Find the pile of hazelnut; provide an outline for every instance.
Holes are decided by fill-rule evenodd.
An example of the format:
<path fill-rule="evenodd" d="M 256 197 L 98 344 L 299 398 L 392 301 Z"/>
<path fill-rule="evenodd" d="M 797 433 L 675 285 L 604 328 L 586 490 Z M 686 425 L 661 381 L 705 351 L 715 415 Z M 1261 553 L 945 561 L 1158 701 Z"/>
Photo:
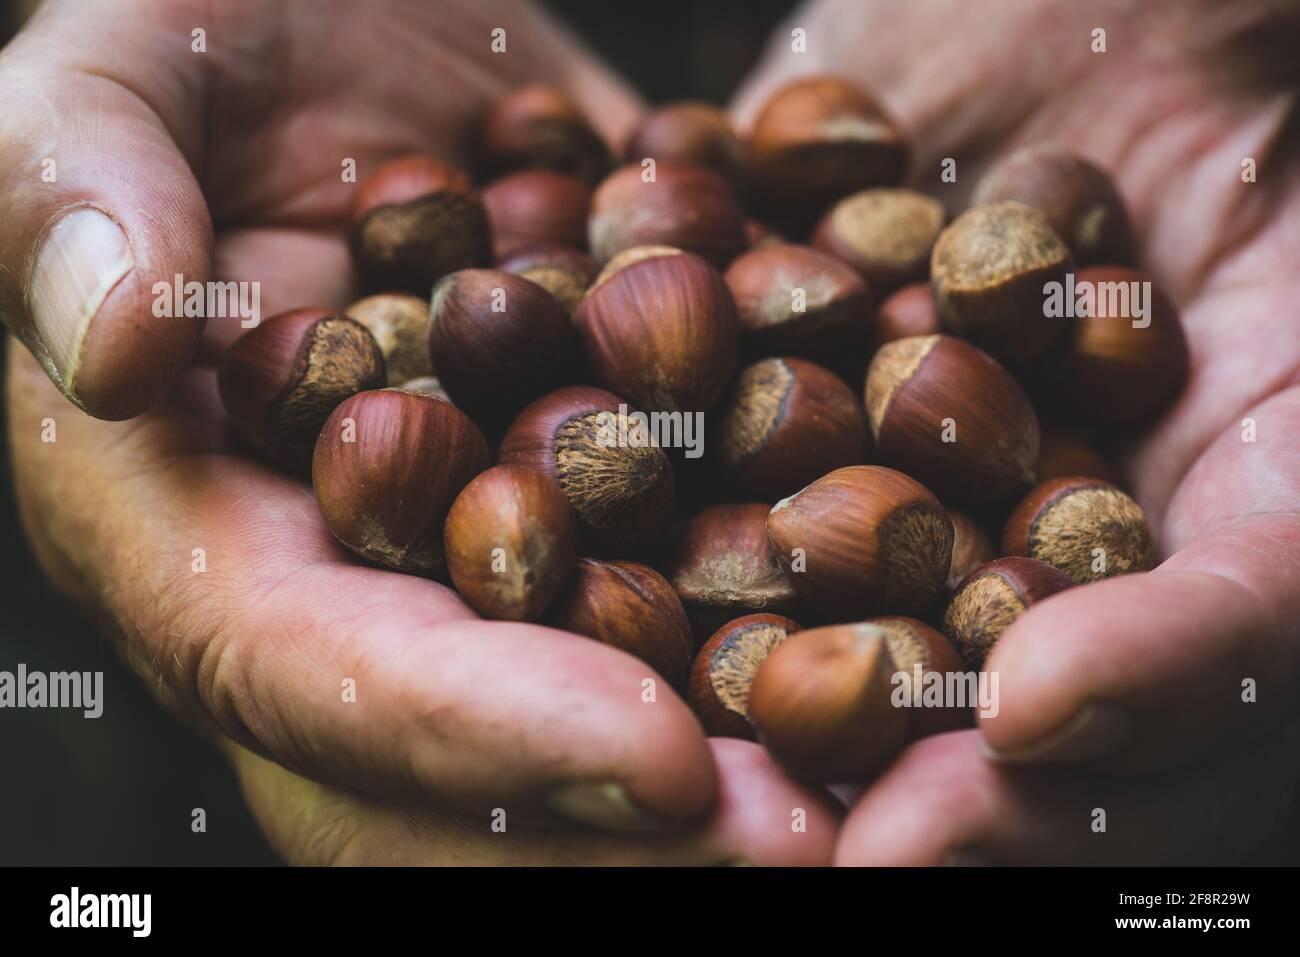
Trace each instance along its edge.
<path fill-rule="evenodd" d="M 447 163 L 416 155 L 386 163 L 358 184 L 350 228 L 356 267 L 370 294 L 344 310 L 298 309 L 266 320 L 231 347 L 220 369 L 221 394 L 232 420 L 263 456 L 312 482 L 326 525 L 363 561 L 452 583 L 467 604 L 489 619 L 543 622 L 635 654 L 688 699 L 708 733 L 758 739 L 799 778 L 826 783 L 869 778 L 915 737 L 971 724 L 970 708 L 902 709 L 890 702 L 895 675 L 978 671 L 1002 632 L 1031 605 L 1065 588 L 1153 567 L 1153 537 L 1140 507 L 1122 489 L 1108 457 L 1177 398 L 1188 373 L 1188 351 L 1174 306 L 1157 292 L 1144 324 L 1116 314 L 1053 319 L 1043 307 L 1047 282 L 1142 282 L 1124 203 L 1104 170 L 1066 150 L 1045 145 L 1016 152 L 983 175 L 972 207 L 951 220 L 940 201 L 898 185 L 909 167 L 906 136 L 869 93 L 835 77 L 802 78 L 774 93 L 743 140 L 718 109 L 695 103 L 666 106 L 645 118 L 612 170 L 610 150 L 567 94 L 549 87 L 520 88 L 493 105 L 478 129 L 476 169 L 487 186 Z M 701 455 L 646 428 L 654 419 L 703 425 Z"/>

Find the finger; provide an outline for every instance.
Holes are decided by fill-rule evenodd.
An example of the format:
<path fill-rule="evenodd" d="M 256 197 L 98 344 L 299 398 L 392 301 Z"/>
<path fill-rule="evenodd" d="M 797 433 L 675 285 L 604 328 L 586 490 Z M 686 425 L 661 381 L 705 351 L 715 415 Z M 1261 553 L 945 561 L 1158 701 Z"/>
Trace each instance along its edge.
<path fill-rule="evenodd" d="M 204 70 L 183 34 L 158 3 L 86 4 L 56 1 L 47 3 L 0 60 L 0 102 L 6 104 L 0 126 L 0 222 L 0 315 L 69 398 L 94 416 L 112 419 L 131 417 L 153 404 L 174 381 L 198 344 L 202 320 L 154 316 L 154 283 L 208 279 L 212 225 L 199 187 L 179 143 L 196 144 Z"/>
<path fill-rule="evenodd" d="M 1292 389 L 1248 413 L 1258 424 L 1258 442 L 1243 443 L 1239 432 L 1227 434 L 1207 452 L 1187 476 L 1169 509 L 1165 547 L 1177 550 L 1169 560 L 1149 574 L 1120 577 L 1062 593 L 1029 611 L 1004 634 L 988 663 L 1000 680 L 1000 711 L 980 724 L 993 752 L 1007 760 L 1045 762 L 1096 761 L 1136 768 L 1168 766 L 1265 732 L 1295 711 L 1300 679 L 1300 519 L 1294 504 L 1300 497 L 1300 457 L 1292 441 L 1300 427 L 1300 389 Z"/>
<path fill-rule="evenodd" d="M 959 732 L 926 739 L 911 748 L 865 795 L 851 811 L 840 834 L 834 859 L 840 865 L 1035 864 L 1194 864 L 1239 863 L 1284 823 L 1296 781 L 1299 739 L 1294 727 L 1252 748 L 1240 749 L 1222 761 L 1190 771 L 1136 782 L 1131 778 L 1110 778 L 1074 769 L 1005 767 L 983 758 L 976 732 Z"/>
<path fill-rule="evenodd" d="M 38 376 L 30 359 L 18 353 L 11 363 L 11 425 L 20 507 L 30 532 L 57 553 L 84 595 L 104 602 L 129 660 L 163 700 L 298 771 L 373 791 L 480 809 L 505 800 L 611 828 L 654 828 L 697 818 L 714 798 L 714 769 L 701 729 L 688 708 L 647 665 L 606 645 L 541 627 L 478 621 L 449 589 L 431 581 L 360 566 L 349 559 L 325 528 L 309 489 L 246 461 L 212 452 L 203 431 L 221 429 L 187 414 L 154 411 L 128 424 L 101 423 L 82 416 L 58 417 L 58 441 L 42 444 L 39 423 L 57 415 L 59 396 Z M 205 382 L 209 408 L 216 406 L 211 372 L 195 368 L 184 380 Z"/>
<path fill-rule="evenodd" d="M 386 804 L 303 778 L 234 745 L 229 750 L 247 800 L 273 847 L 290 863 L 313 865 L 625 865 L 692 865 L 751 864 L 785 866 L 828 864 L 843 811 L 833 801 L 786 778 L 756 744 L 717 738 L 712 743 L 719 770 L 720 797 L 711 815 L 697 828 L 680 836 L 645 838 L 611 835 L 585 830 L 540 830 L 516 823 L 507 805 L 473 816 L 419 807 Z"/>

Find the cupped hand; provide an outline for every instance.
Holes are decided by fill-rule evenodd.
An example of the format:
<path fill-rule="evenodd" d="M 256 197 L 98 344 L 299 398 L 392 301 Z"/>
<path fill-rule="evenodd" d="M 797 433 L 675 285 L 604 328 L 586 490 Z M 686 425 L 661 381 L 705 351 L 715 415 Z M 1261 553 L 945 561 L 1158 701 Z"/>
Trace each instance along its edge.
<path fill-rule="evenodd" d="M 491 98 L 526 80 L 543 78 L 569 87 L 608 136 L 634 117 L 638 102 L 554 23 L 523 3 L 385 4 L 257 2 L 235 5 L 150 1 L 91 5 L 49 2 L 0 59 L 0 165 L 33 173 L 0 183 L 0 312 L 37 359 L 11 344 L 7 384 L 9 427 L 20 511 L 38 557 L 57 584 L 113 633 L 128 661 L 163 702 L 207 728 L 227 747 L 259 819 L 275 845 L 293 861 L 811 863 L 828 860 L 839 815 L 823 796 L 790 783 L 755 745 L 708 742 L 684 703 L 641 662 L 598 643 L 538 626 L 481 622 L 443 585 L 358 565 L 330 538 L 308 489 L 235 451 L 209 368 L 186 366 L 200 330 L 192 321 L 153 318 L 151 285 L 174 277 L 261 282 L 263 314 L 300 305 L 342 306 L 355 294 L 342 227 L 352 187 L 339 176 L 344 158 L 354 157 L 361 175 L 390 155 L 419 150 L 456 159 L 471 119 Z M 210 321 L 206 335 L 215 351 L 239 333 L 237 318 Z M 96 421 L 68 405 L 45 373 L 95 415 L 118 419 L 154 407 L 130 422 Z M 490 53 L 492 28 L 506 28 L 508 55 Z M 57 180 L 40 183 L 41 156 L 56 159 Z M 207 52 L 193 52 L 193 31 L 202 28 Z"/>
<path fill-rule="evenodd" d="M 1032 609 L 1004 635 L 987 666 L 1000 675 L 1000 712 L 972 731 L 920 742 L 867 791 L 846 822 L 836 853 L 842 863 L 927 863 L 980 860 L 1050 862 L 1210 862 L 1241 859 L 1277 828 L 1294 796 L 1299 758 L 1293 721 L 1300 688 L 1300 237 L 1300 107 L 1293 60 L 1300 20 L 1275 5 L 1164 2 L 1072 4 L 1041 0 L 987 3 L 830 0 L 802 8 L 781 31 L 735 107 L 743 125 L 775 84 L 797 73 L 830 71 L 852 75 L 877 91 L 914 137 L 914 183 L 960 211 L 985 164 L 1007 150 L 1039 141 L 1063 142 L 1113 171 L 1135 217 L 1144 265 L 1179 303 L 1192 354 L 1192 377 L 1178 404 L 1127 452 L 1126 476 L 1157 531 L 1163 563 L 1154 571 L 1067 591 Z M 791 53 L 789 30 L 806 29 L 808 53 Z M 940 163 L 957 159 L 957 184 L 940 183 Z M 1242 181 L 1247 158 L 1257 166 L 1257 182 Z M 1106 52 L 1093 52 L 1097 27 L 1105 30 Z"/>

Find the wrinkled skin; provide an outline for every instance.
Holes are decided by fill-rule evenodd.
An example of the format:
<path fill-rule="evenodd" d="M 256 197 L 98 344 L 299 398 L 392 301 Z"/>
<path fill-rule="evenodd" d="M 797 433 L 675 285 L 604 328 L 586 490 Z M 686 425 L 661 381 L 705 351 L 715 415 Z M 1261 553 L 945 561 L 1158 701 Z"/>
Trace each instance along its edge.
<path fill-rule="evenodd" d="M 291 861 L 309 863 L 821 863 L 829 860 L 840 813 L 827 799 L 788 780 L 756 744 L 707 741 L 689 709 L 660 681 L 653 703 L 642 700 L 648 667 L 604 645 L 535 626 L 482 622 L 439 583 L 362 567 L 346 556 L 323 525 L 309 489 L 248 458 L 227 433 L 211 367 L 193 366 L 155 409 L 128 422 L 98 422 L 67 403 L 28 354 L 11 341 L 8 387 L 10 432 L 21 512 L 37 554 L 55 582 L 106 625 L 145 682 L 166 704 L 210 730 L 229 752 L 254 811 L 274 846 Z M 342 157 L 355 156 L 361 174 L 394 153 L 424 150 L 454 158 L 469 120 L 496 96 L 529 78 L 568 84 L 611 138 L 637 116 L 639 101 L 534 9 L 518 3 L 395 3 L 379 8 L 349 2 L 212 4 L 127 0 L 109 5 L 51 2 L 0 62 L 0 166 L 39 169 L 39 157 L 58 150 L 64 202 L 90 199 L 123 215 L 137 255 L 164 277 L 206 278 L 192 251 L 211 249 L 214 277 L 262 282 L 262 315 L 307 303 L 343 306 L 354 296 L 343 223 L 353 187 L 339 182 Z M 91 330 L 107 343 L 133 310 L 148 309 L 148 282 L 127 277 Z M 36 190 L 14 178 L 0 200 L 10 219 L 48 215 Z M 104 394 L 133 388 L 130 355 L 101 363 L 89 385 Z M 238 335 L 238 320 L 212 320 L 205 333 L 209 356 Z M 488 60 L 490 29 L 506 26 L 511 57 Z M 209 29 L 207 60 L 189 52 L 192 25 Z M 564 796 L 573 785 L 618 796 L 600 803 Z M 56 145 L 42 131 L 51 110 L 61 117 Z M 58 425 L 55 444 L 39 440 L 46 416 Z M 207 572 L 192 572 L 194 548 L 205 549 Z M 355 680 L 356 703 L 342 702 L 344 680 Z M 17 272 L 22 256 L 10 247 L 6 267 Z"/>
<path fill-rule="evenodd" d="M 1147 267 L 1180 305 L 1192 355 L 1192 380 L 1178 404 L 1128 453 L 1125 474 L 1154 524 L 1164 562 L 1156 571 L 1065 592 L 1031 610 L 1004 635 L 987 666 L 1000 674 L 1000 712 L 974 730 L 919 742 L 860 798 L 846 822 L 835 852 L 839 864 L 921 864 L 951 861 L 1208 863 L 1238 860 L 1276 830 L 1293 796 L 1299 758 L 1294 722 L 1300 643 L 1300 119 L 1293 52 L 1300 39 L 1300 17 L 1269 24 L 1256 4 L 1170 3 L 987 3 L 836 0 L 809 8 L 790 20 L 818 39 L 805 59 L 791 56 L 782 30 L 737 104 L 743 122 L 789 69 L 846 71 L 876 89 L 914 136 L 916 183 L 960 209 L 985 164 L 1011 148 L 1048 139 L 1074 145 L 1113 171 L 1133 213 Z M 958 158 L 958 184 L 936 189 L 942 158 Z M 1108 53 L 1090 52 L 1091 30 L 1108 28 Z M 1257 160 L 1259 182 L 1241 183 L 1241 160 Z M 1258 682 L 1258 703 L 1242 703 L 1245 680 Z M 1091 829 L 1096 807 L 1107 813 L 1105 834 Z M 1255 422 L 1256 442 L 1241 441 L 1246 418 Z"/>
<path fill-rule="evenodd" d="M 151 412 L 123 424 L 93 420 L 69 406 L 31 357 L 11 342 L 7 392 L 19 505 L 38 557 L 55 582 L 108 628 L 145 682 L 169 706 L 207 729 L 230 755 L 255 813 L 277 850 L 296 862 L 595 863 L 934 863 L 948 861 L 1208 862 L 1239 859 L 1275 829 L 1294 793 L 1300 609 L 1300 331 L 1294 85 L 1229 86 L 1206 51 L 1235 25 L 1197 17 L 1250 19 L 1240 4 L 980 4 L 840 1 L 812 5 L 790 21 L 808 30 L 810 53 L 791 56 L 784 30 L 735 105 L 741 124 L 790 69 L 846 71 L 873 86 L 915 136 L 917 182 L 958 207 L 987 160 L 1024 142 L 1063 137 L 1113 169 L 1133 211 L 1148 266 L 1181 306 L 1194 360 L 1188 393 L 1128 457 L 1127 476 L 1158 531 L 1164 563 L 1157 571 L 1070 591 L 1036 607 L 1005 635 L 989 664 L 1001 674 L 1001 712 L 976 729 L 918 742 L 860 796 L 844 823 L 831 803 L 788 780 L 754 744 L 705 740 L 688 709 L 666 688 L 644 703 L 645 666 L 604 646 L 538 627 L 480 622 L 443 586 L 352 564 L 327 533 L 307 489 L 241 454 L 225 430 L 210 368 L 192 367 Z M 351 194 L 337 176 L 342 156 L 355 156 L 362 172 L 388 154 L 423 149 L 454 158 L 467 121 L 494 95 L 536 76 L 569 85 L 608 137 L 618 137 L 640 109 L 636 99 L 554 27 L 520 4 L 393 4 L 387 17 L 343 2 L 304 6 L 261 0 L 238 6 L 132 0 L 105 10 L 54 0 L 0 60 L 0 166 L 35 167 L 56 140 L 66 202 L 95 201 L 121 216 L 141 266 L 111 296 L 90 335 L 100 348 L 83 381 L 104 405 L 142 392 L 126 325 L 157 275 L 250 280 L 263 282 L 263 314 L 307 303 L 342 306 L 354 293 L 340 222 Z M 9 181 L 0 185 L 0 272 L 20 280 L 49 206 Z M 509 29 L 511 57 L 488 60 L 486 35 L 497 24 Z M 208 356 L 238 334 L 234 320 L 209 322 Z M 197 64 L 187 42 L 194 23 L 208 26 L 210 52 Z M 959 184 L 934 190 L 940 158 L 958 158 Z M 0 298 L 11 332 L 24 329 L 22 303 Z M 1107 26 L 1111 53 L 1088 53 L 1089 30 Z M 1244 156 L 1259 160 L 1260 182 L 1239 182 Z M 57 443 L 38 440 L 46 416 L 57 421 Z M 1258 703 L 1241 703 L 1245 678 L 1258 681 Z M 357 703 L 340 702 L 344 679 L 356 679 Z M 1241 442 L 1241 420 L 1255 420 L 1257 442 Z M 1093 808 L 1107 810 L 1107 832 L 1092 831 Z M 208 571 L 192 573 L 192 549 L 202 547 Z M 494 808 L 506 810 L 506 833 L 491 830 Z"/>

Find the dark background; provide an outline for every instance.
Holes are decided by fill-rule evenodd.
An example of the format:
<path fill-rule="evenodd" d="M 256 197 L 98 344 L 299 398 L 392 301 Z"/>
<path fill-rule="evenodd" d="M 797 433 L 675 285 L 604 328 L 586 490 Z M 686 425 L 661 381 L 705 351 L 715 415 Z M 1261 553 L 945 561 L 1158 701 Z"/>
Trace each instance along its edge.
<path fill-rule="evenodd" d="M 0 670 L 14 672 L 21 661 L 34 671 L 104 671 L 103 716 L 92 721 L 71 710 L 0 710 L 0 864 L 268 864 L 276 861 L 242 802 L 234 777 L 218 754 L 157 707 L 134 676 L 121 665 L 104 639 L 49 586 L 38 568 L 19 525 L 10 484 L 7 440 L 0 455 L 0 604 L 5 616 L 0 629 Z M 789 0 L 735 0 L 703 3 L 656 0 L 653 16 L 626 17 L 611 0 L 559 0 L 551 4 L 652 102 L 686 97 L 724 102 L 755 61 L 768 34 L 794 4 Z M 0 3 L 0 44 L 8 41 L 26 5 Z M 207 833 L 192 834 L 189 815 L 196 806 L 207 810 Z"/>

